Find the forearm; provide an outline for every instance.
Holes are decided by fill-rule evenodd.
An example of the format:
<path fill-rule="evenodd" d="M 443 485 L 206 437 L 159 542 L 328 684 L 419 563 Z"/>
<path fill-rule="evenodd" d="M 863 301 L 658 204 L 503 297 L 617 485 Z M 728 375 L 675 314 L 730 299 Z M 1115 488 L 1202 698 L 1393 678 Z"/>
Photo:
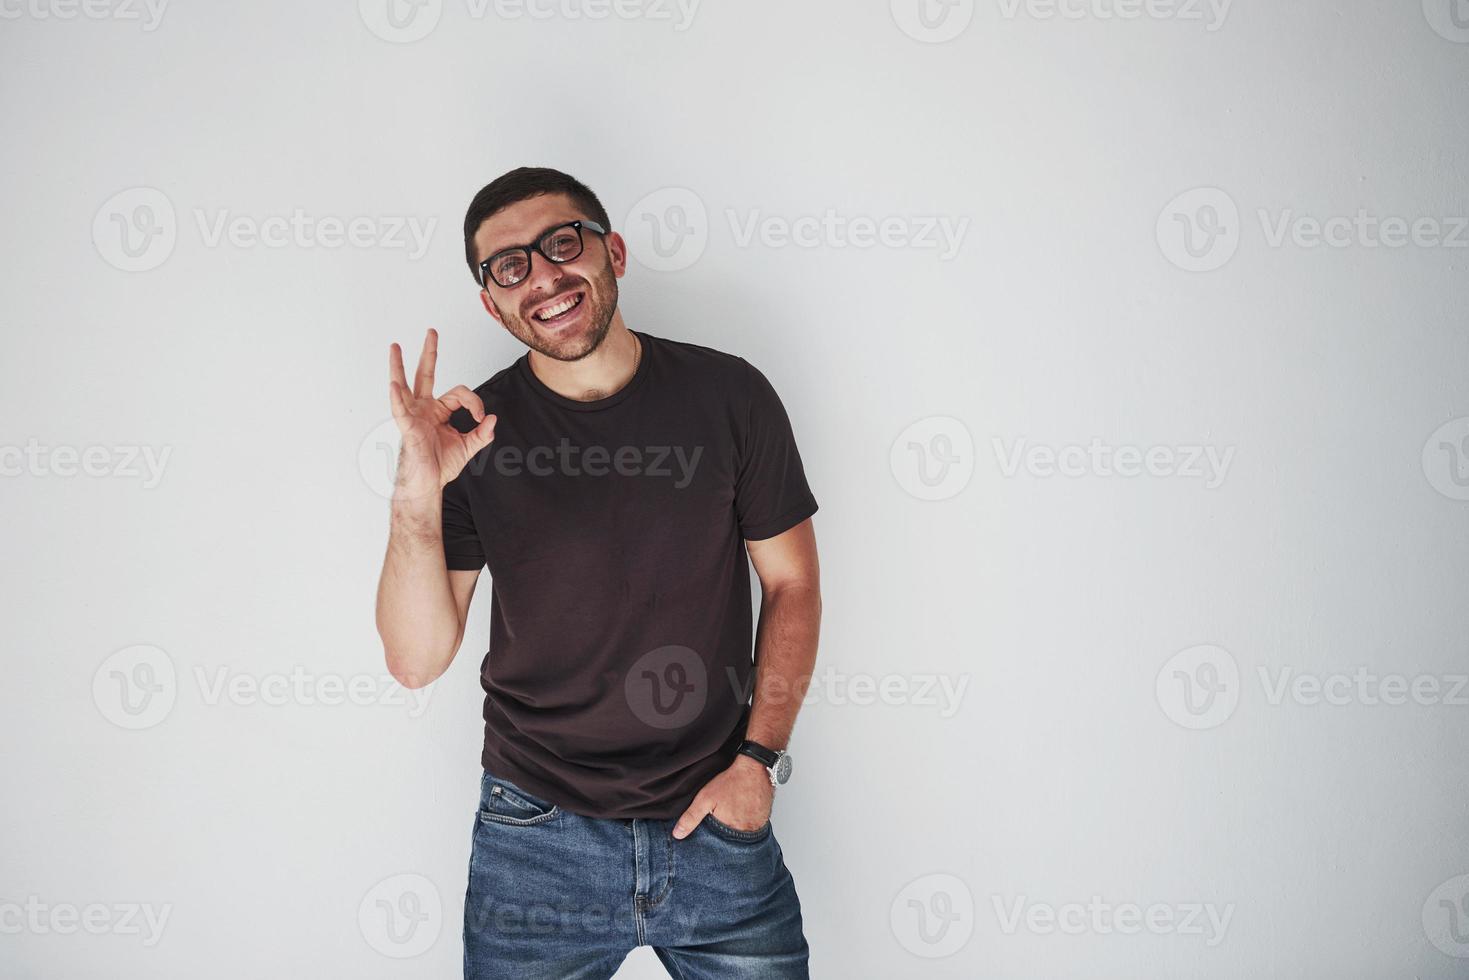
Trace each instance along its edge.
<path fill-rule="evenodd" d="M 788 745 L 795 721 L 810 682 L 817 654 L 821 613 L 820 588 L 804 585 L 790 585 L 762 598 L 755 648 L 756 680 L 746 738 L 772 748 L 784 748 Z"/>
<path fill-rule="evenodd" d="M 462 639 L 460 620 L 450 583 L 444 555 L 441 519 L 441 499 L 435 493 L 408 500 L 394 498 L 388 546 L 377 595 L 376 624 L 383 643 L 388 670 L 407 688 L 423 687 L 441 675 L 451 662 Z"/>

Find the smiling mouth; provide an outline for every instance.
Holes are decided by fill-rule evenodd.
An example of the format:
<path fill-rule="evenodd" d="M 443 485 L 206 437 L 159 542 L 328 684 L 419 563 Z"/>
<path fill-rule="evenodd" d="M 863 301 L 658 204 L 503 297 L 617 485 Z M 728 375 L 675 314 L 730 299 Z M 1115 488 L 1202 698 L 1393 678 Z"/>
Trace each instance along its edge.
<path fill-rule="evenodd" d="M 543 307 L 532 314 L 532 318 L 539 323 L 555 323 L 571 316 L 583 304 L 585 297 L 585 293 L 580 291 L 547 306 Z"/>

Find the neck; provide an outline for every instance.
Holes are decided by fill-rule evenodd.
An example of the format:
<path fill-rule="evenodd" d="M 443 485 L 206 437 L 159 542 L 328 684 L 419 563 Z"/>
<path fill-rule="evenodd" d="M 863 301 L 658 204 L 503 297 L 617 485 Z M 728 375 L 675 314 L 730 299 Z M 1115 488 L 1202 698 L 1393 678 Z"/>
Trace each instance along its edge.
<path fill-rule="evenodd" d="M 571 362 L 557 360 L 534 350 L 529 351 L 529 363 L 536 377 L 551 390 L 564 397 L 580 401 L 593 401 L 608 397 L 626 385 L 634 377 L 639 357 L 639 342 L 625 326 L 619 313 L 615 316 L 606 336 L 597 349 L 585 357 Z"/>

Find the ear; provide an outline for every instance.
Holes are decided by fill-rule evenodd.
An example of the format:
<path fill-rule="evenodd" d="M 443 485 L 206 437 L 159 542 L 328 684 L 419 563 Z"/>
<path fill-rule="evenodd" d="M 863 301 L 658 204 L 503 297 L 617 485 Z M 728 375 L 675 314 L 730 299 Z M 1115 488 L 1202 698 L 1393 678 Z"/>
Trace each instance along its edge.
<path fill-rule="evenodd" d="M 607 248 L 612 269 L 616 278 L 621 278 L 625 275 L 627 264 L 627 246 L 622 236 L 614 231 L 610 231 L 603 239 Z"/>
<path fill-rule="evenodd" d="M 495 320 L 503 325 L 503 320 L 501 316 L 491 300 L 487 290 L 482 288 L 480 295 L 483 304 L 486 310 Z"/>

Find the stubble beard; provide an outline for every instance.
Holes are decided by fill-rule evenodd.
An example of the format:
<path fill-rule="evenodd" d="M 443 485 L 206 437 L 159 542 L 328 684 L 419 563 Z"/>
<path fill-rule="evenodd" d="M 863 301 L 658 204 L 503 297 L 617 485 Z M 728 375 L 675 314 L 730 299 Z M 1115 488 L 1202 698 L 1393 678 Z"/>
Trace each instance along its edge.
<path fill-rule="evenodd" d="M 616 308 L 618 293 L 616 277 L 608 265 L 583 287 L 585 294 L 582 304 L 591 304 L 585 314 L 589 319 L 589 326 L 575 336 L 554 340 L 542 336 L 533 321 L 520 315 L 501 312 L 513 335 L 528 347 L 546 356 L 559 361 L 572 362 L 582 359 L 594 352 L 606 338 Z"/>

